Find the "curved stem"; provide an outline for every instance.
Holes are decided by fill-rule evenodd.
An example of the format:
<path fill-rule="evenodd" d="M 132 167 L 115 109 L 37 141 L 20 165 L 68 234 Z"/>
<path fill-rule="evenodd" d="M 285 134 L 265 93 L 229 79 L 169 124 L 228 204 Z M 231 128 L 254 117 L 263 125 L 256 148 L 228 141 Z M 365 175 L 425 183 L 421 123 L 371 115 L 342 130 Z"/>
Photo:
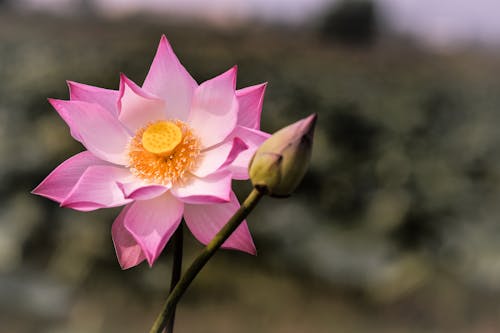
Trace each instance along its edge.
<path fill-rule="evenodd" d="M 170 289 L 170 294 L 177 284 L 180 279 L 181 274 L 182 270 L 183 242 L 183 224 L 181 223 L 175 232 L 173 236 L 173 264 L 171 280 Z M 175 313 L 176 307 L 174 306 L 172 313 L 168 321 L 165 329 L 166 333 L 173 333 L 174 322 L 175 318 Z"/>
<path fill-rule="evenodd" d="M 167 322 L 174 312 L 176 305 L 193 280 L 217 250 L 224 242 L 249 214 L 257 204 L 264 194 L 255 189 L 253 189 L 239 209 L 194 260 L 182 277 L 174 289 L 169 295 L 163 307 L 161 312 L 156 319 L 149 333 L 161 333 Z"/>

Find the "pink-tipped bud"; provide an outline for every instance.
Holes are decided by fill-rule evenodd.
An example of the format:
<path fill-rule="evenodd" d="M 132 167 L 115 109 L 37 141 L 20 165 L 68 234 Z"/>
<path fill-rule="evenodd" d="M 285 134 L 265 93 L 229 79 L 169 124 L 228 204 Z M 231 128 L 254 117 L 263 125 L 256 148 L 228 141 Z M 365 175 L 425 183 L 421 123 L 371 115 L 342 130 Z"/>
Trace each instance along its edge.
<path fill-rule="evenodd" d="M 317 118 L 317 114 L 313 114 L 308 117 L 298 121 L 278 131 L 265 141 L 257 150 L 250 163 L 249 169 L 249 173 L 253 186 L 262 192 L 277 197 L 284 197 L 289 196 L 298 185 L 302 179 L 307 169 L 311 155 L 315 123 Z"/>

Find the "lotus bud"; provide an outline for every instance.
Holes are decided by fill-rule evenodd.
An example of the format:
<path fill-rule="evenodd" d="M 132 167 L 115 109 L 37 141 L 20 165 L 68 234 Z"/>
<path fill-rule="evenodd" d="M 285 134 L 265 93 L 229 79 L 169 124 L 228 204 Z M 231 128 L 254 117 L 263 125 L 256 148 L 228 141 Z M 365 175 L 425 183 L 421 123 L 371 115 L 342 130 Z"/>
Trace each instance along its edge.
<path fill-rule="evenodd" d="M 308 117 L 294 123 L 276 132 L 261 145 L 257 150 L 250 163 L 249 170 L 249 174 L 253 185 L 257 190 L 275 197 L 288 197 L 298 185 L 302 179 L 307 169 L 310 159 L 312 148 L 314 129 L 317 117 L 317 114 L 313 114 Z"/>

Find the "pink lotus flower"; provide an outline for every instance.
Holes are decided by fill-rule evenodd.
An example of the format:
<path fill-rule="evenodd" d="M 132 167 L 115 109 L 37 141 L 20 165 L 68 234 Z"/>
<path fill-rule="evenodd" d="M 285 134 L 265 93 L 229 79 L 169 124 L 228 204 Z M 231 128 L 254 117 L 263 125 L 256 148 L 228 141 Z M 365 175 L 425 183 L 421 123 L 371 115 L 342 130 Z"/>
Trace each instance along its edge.
<path fill-rule="evenodd" d="M 210 80 L 198 85 L 178 60 L 165 36 L 162 36 L 156 55 L 142 88 L 122 74 L 118 92 L 68 81 L 70 100 L 49 100 L 69 127 L 73 138 L 82 143 L 86 150 L 70 158 L 57 167 L 33 192 L 58 202 L 61 206 L 83 211 L 126 205 L 112 225 L 112 235 L 118 259 L 123 269 L 133 267 L 146 259 L 151 267 L 180 223 L 183 216 L 193 235 L 203 244 L 208 243 L 240 206 L 231 188 L 231 179 L 248 179 L 248 164 L 256 148 L 270 136 L 259 129 L 265 83 L 235 91 L 236 67 Z M 255 255 L 255 248 L 247 224 L 243 223 L 224 244 L 222 248 L 235 249 Z"/>

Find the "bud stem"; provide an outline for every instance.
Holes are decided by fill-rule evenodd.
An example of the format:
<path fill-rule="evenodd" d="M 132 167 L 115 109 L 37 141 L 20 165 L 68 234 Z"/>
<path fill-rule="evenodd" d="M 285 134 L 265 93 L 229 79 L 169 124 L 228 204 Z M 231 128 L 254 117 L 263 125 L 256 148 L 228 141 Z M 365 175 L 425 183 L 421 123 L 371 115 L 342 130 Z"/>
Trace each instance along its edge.
<path fill-rule="evenodd" d="M 161 333 L 174 312 L 176 305 L 194 279 L 209 260 L 225 241 L 229 237 L 256 206 L 264 194 L 254 188 L 242 204 L 240 208 L 206 246 L 194 260 L 169 295 L 160 313 L 156 319 L 149 333 Z"/>

